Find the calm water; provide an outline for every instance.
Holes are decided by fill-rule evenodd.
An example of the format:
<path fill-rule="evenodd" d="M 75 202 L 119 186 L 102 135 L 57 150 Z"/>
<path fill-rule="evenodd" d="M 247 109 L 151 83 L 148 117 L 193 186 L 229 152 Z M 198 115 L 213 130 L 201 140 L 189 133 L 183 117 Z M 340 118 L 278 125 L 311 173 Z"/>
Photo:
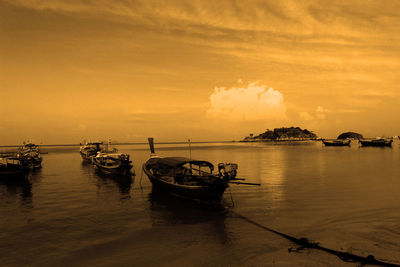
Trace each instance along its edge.
<path fill-rule="evenodd" d="M 118 181 L 97 174 L 90 165 L 82 164 L 77 148 L 46 148 L 47 154 L 43 155 L 43 168 L 30 176 L 30 182 L 20 184 L 0 183 L 0 261 L 2 266 L 27 265 L 39 266 L 46 265 L 114 266 L 125 265 L 145 266 L 158 265 L 178 266 L 183 265 L 208 266 L 248 265 L 263 266 L 355 266 L 326 253 L 314 250 L 307 250 L 300 253 L 288 253 L 288 247 L 297 247 L 284 238 L 258 228 L 233 214 L 238 213 L 271 228 L 299 237 L 305 237 L 319 242 L 326 247 L 366 256 L 372 253 L 376 258 L 400 264 L 400 157 L 399 142 L 395 142 L 392 148 L 360 148 L 354 143 L 352 147 L 323 147 L 318 141 L 307 144 L 247 144 L 243 143 L 192 145 L 192 158 L 208 160 L 215 164 L 219 162 L 235 162 L 239 164 L 238 177 L 246 177 L 248 182 L 262 182 L 262 187 L 233 185 L 225 192 L 223 208 L 216 210 L 180 200 L 152 194 L 151 185 L 145 175 L 141 178 L 141 165 L 149 156 L 147 146 L 119 146 L 121 152 L 130 154 L 133 159 L 137 176 L 131 181 Z M 157 153 L 164 156 L 190 156 L 186 145 L 156 145 Z"/>

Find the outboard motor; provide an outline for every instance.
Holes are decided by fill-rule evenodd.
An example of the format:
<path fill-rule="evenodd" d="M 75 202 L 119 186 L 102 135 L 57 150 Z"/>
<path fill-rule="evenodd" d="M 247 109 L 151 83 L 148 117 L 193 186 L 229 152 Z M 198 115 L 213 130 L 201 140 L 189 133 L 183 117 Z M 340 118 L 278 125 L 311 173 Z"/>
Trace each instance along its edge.
<path fill-rule="evenodd" d="M 236 178 L 237 172 L 238 164 L 234 163 L 219 163 L 218 166 L 218 170 L 220 177 L 224 178 L 222 179 L 231 180 Z"/>

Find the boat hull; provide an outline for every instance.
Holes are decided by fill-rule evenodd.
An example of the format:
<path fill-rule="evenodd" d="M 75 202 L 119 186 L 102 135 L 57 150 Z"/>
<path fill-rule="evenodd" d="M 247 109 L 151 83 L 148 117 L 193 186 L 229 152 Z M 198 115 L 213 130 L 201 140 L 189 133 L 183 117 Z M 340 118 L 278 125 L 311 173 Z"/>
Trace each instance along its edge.
<path fill-rule="evenodd" d="M 346 142 L 346 141 L 341 142 L 339 141 L 340 142 L 336 141 L 326 141 L 324 140 L 322 141 L 325 146 L 350 146 L 350 140 Z"/>
<path fill-rule="evenodd" d="M 92 162 L 92 158 L 96 155 L 94 154 L 89 154 L 80 152 L 81 157 L 83 161 L 88 162 Z"/>
<path fill-rule="evenodd" d="M 29 171 L 27 169 L 20 166 L 0 166 L 0 179 L 22 179 L 26 177 Z"/>
<path fill-rule="evenodd" d="M 392 140 L 388 141 L 373 141 L 367 140 L 369 141 L 364 141 L 360 140 L 361 146 L 366 147 L 366 146 L 373 147 L 391 147 L 392 145 Z"/>
<path fill-rule="evenodd" d="M 143 165 L 143 170 L 148 177 L 153 186 L 153 188 L 157 191 L 169 194 L 178 197 L 184 198 L 206 202 L 219 202 L 228 186 L 228 184 L 224 182 L 201 186 L 189 186 L 177 184 L 170 183 L 154 175 L 150 172 Z"/>
<path fill-rule="evenodd" d="M 105 166 L 101 164 L 93 158 L 93 161 L 92 161 L 96 169 L 104 174 L 113 175 L 123 176 L 127 176 L 134 175 L 134 174 L 132 171 L 132 165 L 121 165 L 117 167 L 111 167 Z"/>
<path fill-rule="evenodd" d="M 38 169 L 42 167 L 41 162 L 42 164 L 42 159 L 40 158 L 32 158 L 32 159 L 25 161 L 24 164 L 31 169 Z"/>

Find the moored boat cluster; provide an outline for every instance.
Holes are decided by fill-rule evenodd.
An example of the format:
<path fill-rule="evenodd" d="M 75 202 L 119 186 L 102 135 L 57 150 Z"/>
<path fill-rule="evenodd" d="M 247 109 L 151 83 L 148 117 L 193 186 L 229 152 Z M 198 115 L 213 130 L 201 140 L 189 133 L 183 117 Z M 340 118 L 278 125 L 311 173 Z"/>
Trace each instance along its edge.
<path fill-rule="evenodd" d="M 242 182 L 243 178 L 236 178 L 238 165 L 234 163 L 219 163 L 216 171 L 213 163 L 203 160 L 196 160 L 189 158 L 177 156 L 169 157 L 164 157 L 158 156 L 155 152 L 153 139 L 149 138 L 151 156 L 142 166 L 143 173 L 147 175 L 154 189 L 179 197 L 193 199 L 203 201 L 219 201 L 224 193 L 231 183 L 236 184 L 259 185 L 259 184 Z M 96 170 L 111 177 L 126 177 L 135 175 L 133 164 L 129 154 L 119 153 L 116 148 L 111 148 L 110 140 L 107 146 L 101 142 L 88 142 L 80 146 L 79 152 L 83 161 L 92 164 Z M 17 151 L 13 153 L 4 153 L 0 155 L 0 178 L 10 178 L 25 177 L 31 171 L 42 167 L 42 159 L 39 147 L 31 142 L 28 142 L 19 147 Z M 388 147 L 392 146 L 393 139 L 387 138 L 363 139 L 358 139 L 360 146 Z M 325 146 L 350 146 L 352 140 L 348 138 L 346 139 L 320 139 Z"/>
<path fill-rule="evenodd" d="M 80 147 L 80 154 L 83 160 L 87 162 L 91 162 L 95 167 L 98 170 L 103 173 L 108 175 L 127 176 L 133 175 L 135 174 L 132 163 L 128 154 L 118 153 L 118 150 L 115 148 L 110 149 L 110 141 L 106 148 L 102 142 L 90 142 L 85 144 Z"/>
<path fill-rule="evenodd" d="M 389 138 L 374 138 L 372 139 L 359 139 L 358 141 L 360 145 L 364 147 L 368 146 L 381 147 L 388 147 L 392 146 L 393 139 Z M 325 146 L 350 146 L 351 140 L 352 139 L 333 139 L 329 140 L 325 139 L 321 139 L 321 140 Z"/>
<path fill-rule="evenodd" d="M 17 153 L 4 153 L 0 155 L 0 178 L 12 178 L 25 177 L 30 171 L 41 168 L 42 160 L 40 150 L 38 146 L 30 142 L 26 143 L 24 141 L 24 144 L 18 148 Z"/>

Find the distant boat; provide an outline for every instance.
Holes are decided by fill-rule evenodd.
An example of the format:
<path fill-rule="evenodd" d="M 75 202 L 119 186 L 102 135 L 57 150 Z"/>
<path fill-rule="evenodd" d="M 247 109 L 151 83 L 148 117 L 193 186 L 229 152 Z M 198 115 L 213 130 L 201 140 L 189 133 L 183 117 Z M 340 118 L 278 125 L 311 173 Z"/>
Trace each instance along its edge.
<path fill-rule="evenodd" d="M 1 157 L 0 160 L 0 178 L 4 179 L 15 178 L 24 178 L 29 171 L 29 170 L 28 166 L 24 165 L 19 158 L 15 157 Z"/>
<path fill-rule="evenodd" d="M 96 156 L 99 151 L 100 153 L 103 149 L 104 151 L 103 142 L 90 142 L 85 144 L 80 147 L 80 154 L 83 160 L 88 162 L 92 162 L 92 158 Z"/>
<path fill-rule="evenodd" d="M 205 202 L 219 202 L 230 182 L 234 180 L 244 180 L 242 179 L 236 179 L 237 169 L 237 164 L 229 163 L 222 163 L 218 164 L 218 173 L 213 173 L 214 167 L 212 163 L 202 160 L 196 160 L 183 157 L 160 157 L 155 154 L 154 149 L 153 139 L 149 138 L 151 157 L 143 165 L 143 171 L 148 177 L 153 186 L 153 188 L 165 193 L 175 196 Z M 239 182 L 234 183 L 241 184 L 260 185 L 255 184 Z"/>
<path fill-rule="evenodd" d="M 393 140 L 391 139 L 382 138 L 378 138 L 376 139 L 365 139 L 359 140 L 360 144 L 363 146 L 368 146 L 383 147 L 388 146 L 389 148 L 392 144 Z"/>
<path fill-rule="evenodd" d="M 329 140 L 322 139 L 323 144 L 326 146 L 350 146 L 351 141 L 350 139 L 344 140 L 341 139 Z"/>
<path fill-rule="evenodd" d="M 135 173 L 130 170 L 134 167 L 131 165 L 132 161 L 130 161 L 130 156 L 126 154 L 118 153 L 98 152 L 96 156 L 92 157 L 92 161 L 96 168 L 100 171 L 106 174 L 111 174 L 121 176 L 129 176 Z"/>
<path fill-rule="evenodd" d="M 24 165 L 30 167 L 28 168 L 34 169 L 41 168 L 42 159 L 40 151 L 39 146 L 36 145 L 32 143 L 24 143 L 23 146 L 19 147 L 19 148 L 17 152 L 17 157 L 21 162 Z"/>

